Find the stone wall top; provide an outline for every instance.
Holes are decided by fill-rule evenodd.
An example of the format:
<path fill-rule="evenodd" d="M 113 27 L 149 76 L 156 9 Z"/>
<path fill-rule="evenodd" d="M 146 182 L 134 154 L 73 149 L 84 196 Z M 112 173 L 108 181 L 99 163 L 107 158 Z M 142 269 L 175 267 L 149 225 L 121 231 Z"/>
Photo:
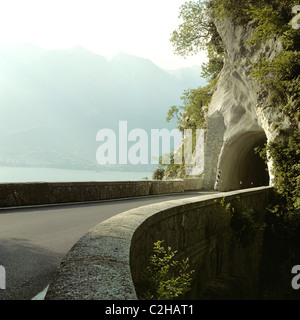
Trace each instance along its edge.
<path fill-rule="evenodd" d="M 132 274 L 132 264 L 136 265 L 136 259 L 143 260 L 150 253 L 145 251 L 145 248 L 151 248 L 152 243 L 145 243 L 137 245 L 142 247 L 143 251 L 132 254 L 133 243 L 134 239 L 141 239 L 142 234 L 148 234 L 153 225 L 159 226 L 162 221 L 176 220 L 178 215 L 188 211 L 200 214 L 203 207 L 217 206 L 215 200 L 225 198 L 229 200 L 237 197 L 244 198 L 257 196 L 257 203 L 261 201 L 261 195 L 265 195 L 271 190 L 270 186 L 216 194 L 163 202 L 137 208 L 124 212 L 105 221 L 92 228 L 87 234 L 80 239 L 66 255 L 56 273 L 46 295 L 45 300 L 137 300 L 137 295 L 133 279 L 137 277 L 136 268 Z M 168 235 L 164 225 L 170 226 L 168 223 L 156 228 L 156 232 L 160 232 L 163 240 Z M 209 215 L 214 213 L 213 209 Z"/>
<path fill-rule="evenodd" d="M 203 187 L 201 179 L 187 179 L 185 180 L 155 181 L 148 180 L 134 181 L 98 181 L 76 182 L 39 182 L 17 183 L 0 183 L 0 208 L 24 206 L 44 205 L 55 204 L 104 200 L 143 196 L 164 194 L 173 193 L 180 193 L 193 190 L 199 190 Z"/>

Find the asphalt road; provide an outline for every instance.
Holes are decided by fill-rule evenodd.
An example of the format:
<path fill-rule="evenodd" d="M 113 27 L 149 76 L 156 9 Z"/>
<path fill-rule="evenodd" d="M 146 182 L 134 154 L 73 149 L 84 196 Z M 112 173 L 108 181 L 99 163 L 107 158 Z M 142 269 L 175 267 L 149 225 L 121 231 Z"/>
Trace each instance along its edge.
<path fill-rule="evenodd" d="M 79 239 L 90 229 L 99 223 L 117 214 L 130 209 L 158 202 L 205 195 L 213 192 L 189 192 L 189 193 L 111 201 L 105 201 L 97 203 L 69 205 L 33 208 L 25 208 L 0 210 L 0 265 L 4 266 L 6 275 L 6 289 L 0 289 L 0 300 L 30 300 L 46 287 L 49 283 L 54 273 L 64 256 Z"/>

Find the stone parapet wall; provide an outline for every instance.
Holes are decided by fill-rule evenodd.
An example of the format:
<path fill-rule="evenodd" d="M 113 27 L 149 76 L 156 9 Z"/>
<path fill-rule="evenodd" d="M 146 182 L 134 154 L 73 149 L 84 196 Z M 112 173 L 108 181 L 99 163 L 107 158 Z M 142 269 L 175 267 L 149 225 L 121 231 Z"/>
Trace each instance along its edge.
<path fill-rule="evenodd" d="M 11 207 L 67 203 L 93 201 L 145 196 L 172 193 L 179 193 L 192 190 L 200 190 L 202 187 L 200 179 L 189 179 L 185 180 L 159 181 L 112 181 L 90 182 L 43 182 L 21 183 L 0 183 L 0 207 Z"/>
<path fill-rule="evenodd" d="M 267 187 L 256 188 L 163 202 L 137 208 L 124 212 L 97 225 L 78 241 L 66 255 L 56 273 L 48 289 L 45 300 L 134 300 L 138 298 L 139 283 L 143 278 L 143 274 L 148 263 L 155 241 L 164 240 L 166 245 L 178 251 L 178 260 L 189 256 L 191 266 L 196 272 L 189 298 L 193 299 L 210 298 L 224 298 L 224 290 L 229 290 L 229 294 L 226 298 L 244 298 L 255 299 L 257 294 L 262 244 L 262 233 L 258 235 L 249 248 L 243 248 L 237 241 L 233 241 L 228 235 L 230 231 L 230 215 L 221 210 L 219 202 L 225 197 L 225 202 L 234 202 L 238 198 L 259 212 L 262 220 L 264 210 L 267 205 L 271 188 Z"/>

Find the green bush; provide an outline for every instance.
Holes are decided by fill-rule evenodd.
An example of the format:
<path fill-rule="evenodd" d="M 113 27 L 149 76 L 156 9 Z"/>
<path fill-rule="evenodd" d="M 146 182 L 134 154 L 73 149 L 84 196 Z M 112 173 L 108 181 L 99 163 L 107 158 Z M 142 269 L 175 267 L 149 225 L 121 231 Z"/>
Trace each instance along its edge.
<path fill-rule="evenodd" d="M 171 300 L 179 297 L 191 290 L 190 286 L 192 281 L 192 275 L 194 271 L 188 271 L 189 266 L 188 262 L 188 258 L 180 262 L 173 259 L 178 251 L 172 251 L 170 246 L 166 250 L 161 244 L 165 241 L 158 241 L 154 243 L 153 253 L 149 260 L 149 265 L 145 274 L 145 282 L 144 289 L 139 298 L 145 300 Z"/>
<path fill-rule="evenodd" d="M 165 170 L 162 168 L 158 168 L 153 172 L 152 179 L 153 180 L 162 180 L 164 176 Z"/>
<path fill-rule="evenodd" d="M 259 233 L 265 229 L 266 225 L 258 221 L 258 215 L 256 211 L 251 207 L 247 205 L 241 200 L 238 198 L 234 202 L 225 203 L 225 199 L 224 197 L 220 203 L 224 209 L 226 213 L 230 215 L 231 219 L 230 222 L 230 226 L 232 230 L 233 239 L 238 240 L 243 248 L 250 247 L 254 243 L 256 238 Z"/>

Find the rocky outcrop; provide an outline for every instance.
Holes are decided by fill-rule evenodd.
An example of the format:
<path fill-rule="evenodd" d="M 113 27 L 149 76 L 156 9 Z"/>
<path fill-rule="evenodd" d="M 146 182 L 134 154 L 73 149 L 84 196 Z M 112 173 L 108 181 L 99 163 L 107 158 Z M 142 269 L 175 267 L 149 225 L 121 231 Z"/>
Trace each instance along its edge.
<path fill-rule="evenodd" d="M 237 25 L 230 19 L 223 20 L 215 20 L 215 24 L 224 44 L 225 52 L 224 66 L 219 76 L 217 85 L 208 109 L 208 118 L 206 138 L 203 183 L 204 188 L 224 191 L 272 184 L 272 162 L 268 163 L 268 168 L 254 149 L 263 146 L 266 142 L 276 138 L 274 122 L 284 127 L 289 125 L 268 103 L 268 93 L 250 75 L 251 63 L 257 62 L 263 57 L 267 59 L 273 59 L 275 55 L 283 49 L 280 41 L 272 38 L 263 45 L 250 46 L 247 42 L 255 30 L 251 21 L 247 26 Z"/>

